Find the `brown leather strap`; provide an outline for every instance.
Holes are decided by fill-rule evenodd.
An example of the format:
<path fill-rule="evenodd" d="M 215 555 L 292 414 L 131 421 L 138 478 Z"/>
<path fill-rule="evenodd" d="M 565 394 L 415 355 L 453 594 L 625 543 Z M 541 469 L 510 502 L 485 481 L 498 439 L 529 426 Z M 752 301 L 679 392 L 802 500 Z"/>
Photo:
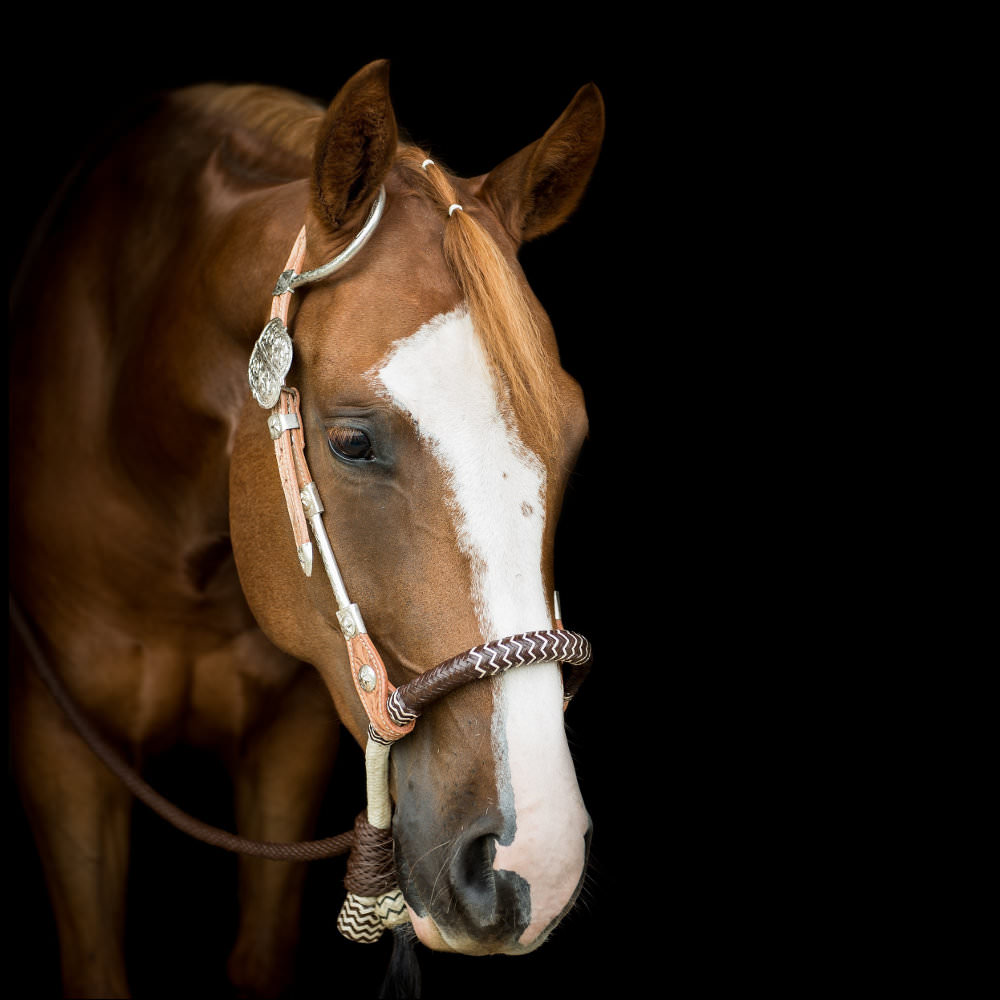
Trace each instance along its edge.
<path fill-rule="evenodd" d="M 301 553 L 309 541 L 308 527 L 301 500 L 301 494 L 303 469 L 308 475 L 304 454 L 305 440 L 301 420 L 298 390 L 288 387 L 283 387 L 277 404 L 272 411 L 272 417 L 291 417 L 296 426 L 279 427 L 276 423 L 277 436 L 272 432 L 280 479 L 283 490 L 296 548 Z M 305 571 L 311 575 L 311 567 Z"/>
<path fill-rule="evenodd" d="M 299 392 L 294 388 L 283 385 L 279 400 L 272 413 L 271 423 L 279 472 L 295 543 L 305 572 L 311 576 L 311 548 L 302 491 L 314 481 L 305 456 L 305 435 L 301 417 Z M 388 678 L 385 666 L 369 636 L 362 631 L 345 637 L 355 688 L 369 718 L 371 732 L 384 742 L 393 742 L 408 734 L 414 725 L 399 725 L 387 714 L 387 699 L 394 689 Z M 297 238 L 285 267 L 285 272 L 300 272 L 305 255 L 306 235 L 304 226 Z M 286 328 L 291 288 L 279 282 L 284 291 L 274 296 L 271 311 L 271 319 L 279 318 Z"/>
<path fill-rule="evenodd" d="M 301 499 L 301 488 L 312 479 L 304 456 L 305 440 L 299 405 L 299 395 L 296 389 L 283 386 L 278 402 L 272 411 L 271 425 L 278 468 L 294 539 L 305 573 L 311 576 L 311 557 L 303 558 L 303 553 L 308 552 L 309 534 Z M 300 271 L 304 259 L 306 247 L 306 231 L 304 225 L 298 234 L 284 270 Z M 290 289 L 272 297 L 270 319 L 278 318 L 287 327 L 290 298 L 292 293 Z M 284 417 L 293 418 L 283 425 L 280 420 Z"/>

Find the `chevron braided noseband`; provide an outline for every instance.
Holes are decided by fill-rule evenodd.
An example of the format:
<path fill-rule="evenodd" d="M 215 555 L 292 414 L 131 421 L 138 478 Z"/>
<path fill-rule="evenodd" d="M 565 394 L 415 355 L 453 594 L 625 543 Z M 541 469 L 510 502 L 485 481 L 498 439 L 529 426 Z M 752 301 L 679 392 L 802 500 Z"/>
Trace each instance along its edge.
<path fill-rule="evenodd" d="M 355 824 L 355 846 L 350 857 L 345 885 L 348 893 L 337 920 L 338 930 L 349 939 L 363 943 L 376 942 L 386 928 L 399 928 L 410 920 L 401 891 L 396 884 L 392 853 L 391 806 L 387 785 L 389 752 L 393 743 L 411 731 L 420 714 L 438 700 L 469 683 L 496 676 L 512 668 L 533 664 L 557 662 L 564 666 L 564 709 L 583 680 L 591 657 L 590 642 L 581 635 L 559 628 L 522 633 L 480 645 L 449 659 L 389 692 L 385 700 L 386 713 L 398 731 L 389 733 L 371 711 L 365 760 L 368 782 L 368 807 Z"/>
<path fill-rule="evenodd" d="M 419 675 L 391 693 L 388 699 L 388 714 L 400 727 L 414 722 L 428 705 L 471 681 L 495 676 L 513 667 L 544 662 L 557 662 L 576 668 L 570 672 L 564 686 L 564 701 L 568 702 L 581 683 L 591 656 L 590 643 L 581 635 L 560 629 L 529 632 L 501 639 L 475 647 L 442 663 L 426 673 Z"/>
<path fill-rule="evenodd" d="M 389 751 L 394 743 L 403 736 L 389 733 L 373 719 L 369 724 L 366 763 L 368 783 L 368 807 L 355 823 L 355 839 L 344 883 L 348 893 L 337 920 L 338 930 L 348 939 L 362 943 L 377 942 L 386 928 L 397 929 L 410 921 L 403 897 L 395 879 L 391 825 L 391 806 L 387 786 Z M 564 708 L 582 681 L 591 657 L 590 643 L 582 636 L 559 628 L 520 634 L 480 645 L 448 660 L 391 691 L 386 700 L 387 714 L 404 734 L 411 731 L 419 715 L 433 703 L 468 683 L 493 677 L 515 667 L 539 663 L 560 662 L 567 669 L 564 675 Z"/>
<path fill-rule="evenodd" d="M 398 929 L 410 922 L 406 906 L 395 879 L 391 826 L 392 806 L 388 788 L 389 753 L 393 744 L 410 733 L 421 713 L 434 702 L 470 682 L 492 677 L 514 667 L 543 663 L 561 663 L 564 667 L 564 708 L 581 683 L 592 652 L 585 637 L 562 629 L 557 595 L 555 605 L 555 628 L 528 632 L 488 642 L 453 657 L 395 689 L 389 681 L 385 666 L 367 631 L 359 607 L 350 600 L 322 519 L 324 508 L 304 454 L 305 438 L 297 391 L 283 383 L 291 365 L 293 346 L 287 323 L 290 296 L 295 287 L 330 276 L 358 252 L 376 228 L 387 201 L 383 187 L 375 199 L 368 220 L 348 249 L 322 267 L 300 273 L 306 251 L 306 230 L 303 226 L 273 293 L 271 315 L 252 352 L 249 370 L 250 389 L 261 408 L 272 410 L 268 422 L 299 561 L 305 575 L 312 574 L 313 552 L 309 527 L 338 605 L 337 618 L 346 644 L 354 687 L 369 719 L 366 753 L 367 809 L 358 817 L 345 885 L 349 891 L 338 918 L 338 930 L 352 941 L 375 942 L 387 927 Z"/>

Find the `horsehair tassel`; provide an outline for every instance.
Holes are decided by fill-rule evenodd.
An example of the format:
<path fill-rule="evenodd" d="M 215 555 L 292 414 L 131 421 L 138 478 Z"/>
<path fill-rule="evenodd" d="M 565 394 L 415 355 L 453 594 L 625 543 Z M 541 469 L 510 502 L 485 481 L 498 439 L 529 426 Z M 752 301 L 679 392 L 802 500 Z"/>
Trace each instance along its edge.
<path fill-rule="evenodd" d="M 379 1000 L 406 1000 L 422 997 L 422 987 L 420 967 L 415 948 L 417 936 L 412 924 L 406 923 L 392 928 L 393 938 L 393 947 L 389 965 L 379 995 Z"/>

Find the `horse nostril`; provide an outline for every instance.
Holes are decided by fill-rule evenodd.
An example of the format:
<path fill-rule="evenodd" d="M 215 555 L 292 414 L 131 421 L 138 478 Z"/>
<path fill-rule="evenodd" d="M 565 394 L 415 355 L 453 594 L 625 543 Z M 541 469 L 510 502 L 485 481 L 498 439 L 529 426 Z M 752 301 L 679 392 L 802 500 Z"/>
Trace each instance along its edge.
<path fill-rule="evenodd" d="M 491 903 L 494 889 L 495 874 L 491 865 L 495 854 L 496 838 L 494 834 L 462 836 L 454 854 L 450 872 L 453 889 L 463 902 L 480 908 Z"/>
<path fill-rule="evenodd" d="M 506 938 L 512 935 L 516 938 L 530 922 L 530 886 L 515 872 L 494 869 L 493 865 L 496 852 L 497 832 L 482 832 L 482 827 L 468 831 L 459 839 L 449 870 L 452 893 L 464 916 L 479 932 Z"/>

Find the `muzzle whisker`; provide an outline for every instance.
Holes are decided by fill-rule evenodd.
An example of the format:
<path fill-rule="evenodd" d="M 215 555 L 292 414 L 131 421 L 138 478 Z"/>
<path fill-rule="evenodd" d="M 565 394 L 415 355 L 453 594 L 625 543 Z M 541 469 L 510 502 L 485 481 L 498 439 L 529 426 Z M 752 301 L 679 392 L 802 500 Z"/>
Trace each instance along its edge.
<path fill-rule="evenodd" d="M 431 887 L 430 897 L 427 903 L 432 904 L 435 900 L 438 889 L 438 884 L 442 878 L 447 872 L 456 858 L 460 849 L 460 844 L 459 837 L 455 837 L 446 842 L 443 846 L 447 846 L 452 849 L 441 865 Z"/>

